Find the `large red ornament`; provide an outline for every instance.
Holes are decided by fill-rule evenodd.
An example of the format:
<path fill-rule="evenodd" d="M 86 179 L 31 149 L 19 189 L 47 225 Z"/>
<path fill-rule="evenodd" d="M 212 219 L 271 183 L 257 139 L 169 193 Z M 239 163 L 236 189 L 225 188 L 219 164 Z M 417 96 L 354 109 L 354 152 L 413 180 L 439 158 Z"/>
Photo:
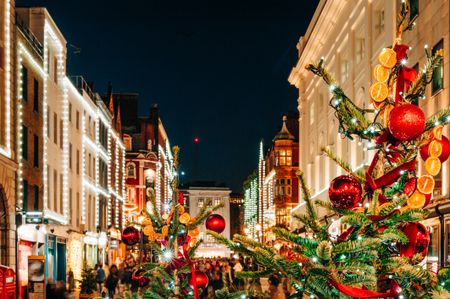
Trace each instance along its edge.
<path fill-rule="evenodd" d="M 449 139 L 444 136 L 442 136 L 442 140 L 435 140 L 438 142 L 442 145 L 442 152 L 440 156 L 438 157 L 441 162 L 443 163 L 444 162 L 449 158 L 450 154 L 450 143 Z M 420 154 L 421 158 L 425 161 L 429 156 L 428 151 L 429 143 L 420 148 Z"/>
<path fill-rule="evenodd" d="M 208 285 L 209 281 L 208 277 L 206 274 L 199 270 L 195 270 L 195 279 L 197 287 L 201 289 L 205 289 Z M 189 279 L 189 286 L 192 288 L 194 288 L 194 282 L 192 276 L 192 274 Z"/>
<path fill-rule="evenodd" d="M 361 202 L 362 196 L 362 189 L 361 185 L 357 179 L 352 176 L 347 175 L 343 175 L 335 178 L 331 183 L 328 192 L 330 200 L 333 206 L 338 209 L 351 209 L 357 206 Z"/>
<path fill-rule="evenodd" d="M 146 271 L 143 269 L 137 269 L 132 275 L 132 280 L 140 287 L 144 287 L 148 285 L 150 280 L 148 277 L 144 276 L 144 275 Z"/>
<path fill-rule="evenodd" d="M 224 231 L 226 223 L 225 224 L 225 219 L 220 215 L 216 214 L 212 214 L 205 220 L 206 228 L 209 230 L 211 230 L 217 233 L 220 233 Z"/>
<path fill-rule="evenodd" d="M 425 128 L 425 116 L 423 111 L 418 106 L 411 104 L 404 104 L 394 108 L 391 112 L 389 118 L 389 123 L 388 125 L 390 133 L 399 141 L 409 141 L 414 139 L 422 134 Z"/>
<path fill-rule="evenodd" d="M 400 255 L 404 257 L 408 257 L 410 258 L 419 253 L 424 257 L 427 255 L 429 242 L 430 240 L 429 233 L 425 226 L 418 222 L 416 223 L 411 223 L 411 222 L 404 225 L 399 229 L 408 237 L 409 241 L 407 245 L 400 245 Z"/>
<path fill-rule="evenodd" d="M 129 226 L 124 229 L 122 233 L 122 242 L 130 246 L 134 245 L 139 242 L 140 236 L 139 230 L 132 226 Z"/>

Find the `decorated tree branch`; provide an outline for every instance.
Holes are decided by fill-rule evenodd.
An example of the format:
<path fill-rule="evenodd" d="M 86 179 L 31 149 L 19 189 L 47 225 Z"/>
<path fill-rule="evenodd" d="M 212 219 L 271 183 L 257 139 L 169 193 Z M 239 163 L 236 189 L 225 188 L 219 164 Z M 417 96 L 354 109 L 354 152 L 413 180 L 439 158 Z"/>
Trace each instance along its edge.
<path fill-rule="evenodd" d="M 242 277 L 258 277 L 276 274 L 288 279 L 292 288 L 292 299 L 307 296 L 311 298 L 450 298 L 450 276 L 447 268 L 437 274 L 427 270 L 422 262 L 427 254 L 430 239 L 429 232 L 419 221 L 426 219 L 428 213 L 425 209 L 430 202 L 434 187 L 434 177 L 440 173 L 442 163 L 450 157 L 450 141 L 441 133 L 450 120 L 450 107 L 427 119 L 417 102 L 426 100 L 424 96 L 436 68 L 442 65 L 443 51 L 430 54 L 426 49 L 427 62 L 418 75 L 414 69 L 406 66 L 409 46 L 401 43 L 402 32 L 414 28 L 409 20 L 407 7 L 404 2 L 398 20 L 398 31 L 393 45 L 382 50 L 378 57 L 379 63 L 373 70 L 373 83 L 369 89 L 371 109 L 359 108 L 346 94 L 326 68 L 323 60 L 306 66 L 307 70 L 322 78 L 329 87 L 331 95 L 330 105 L 339 121 L 339 132 L 344 137 L 352 140 L 357 139 L 365 143 L 366 150 L 374 151 L 373 159 L 365 171 L 354 172 L 350 165 L 327 148 L 323 148 L 324 153 L 348 174 L 339 176 L 331 182 L 328 192 L 329 201 L 312 200 L 303 173 L 298 170 L 298 177 L 306 210 L 304 215 L 291 215 L 302 224 L 304 233 L 300 235 L 281 228 L 273 228 L 273 233 L 288 246 L 281 252 L 269 246 L 260 244 L 242 236 L 235 236 L 233 240 L 226 240 L 213 233 L 218 240 L 236 251 L 253 258 L 262 267 L 259 272 L 237 273 Z M 329 233 L 330 223 L 318 217 L 318 207 L 328 210 L 328 215 L 339 215 L 339 222 L 347 227 L 337 236 Z M 425 174 L 418 175 L 417 168 L 419 159 L 423 160 Z"/>

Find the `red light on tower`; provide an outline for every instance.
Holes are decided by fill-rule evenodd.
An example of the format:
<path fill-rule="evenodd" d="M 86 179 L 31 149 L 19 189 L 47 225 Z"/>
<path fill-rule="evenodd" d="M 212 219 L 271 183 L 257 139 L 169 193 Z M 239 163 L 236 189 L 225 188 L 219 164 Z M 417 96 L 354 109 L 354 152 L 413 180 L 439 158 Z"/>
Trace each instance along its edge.
<path fill-rule="evenodd" d="M 195 143 L 199 143 L 199 138 L 198 137 L 194 137 L 194 141 Z"/>

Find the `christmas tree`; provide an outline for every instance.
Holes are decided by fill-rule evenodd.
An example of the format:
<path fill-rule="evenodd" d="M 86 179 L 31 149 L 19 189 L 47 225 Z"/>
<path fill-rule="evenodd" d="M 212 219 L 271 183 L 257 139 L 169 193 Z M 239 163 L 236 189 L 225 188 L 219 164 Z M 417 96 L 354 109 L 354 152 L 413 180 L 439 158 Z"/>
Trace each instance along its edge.
<path fill-rule="evenodd" d="M 93 294 L 96 289 L 96 283 L 95 279 L 94 270 L 86 265 L 85 265 L 83 269 L 82 268 L 81 278 L 82 276 L 81 285 L 81 294 Z"/>
<path fill-rule="evenodd" d="M 419 72 L 406 66 L 409 47 L 401 43 L 402 32 L 413 29 L 413 21 L 409 19 L 408 8 L 404 2 L 398 18 L 397 36 L 392 46 L 384 48 L 379 55 L 379 63 L 373 70 L 374 82 L 369 91 L 373 109 L 362 109 L 351 101 L 326 69 L 323 61 L 305 66 L 309 71 L 322 78 L 329 87 L 331 95 L 330 105 L 339 121 L 339 131 L 345 138 L 358 139 L 366 143 L 366 150 L 374 150 L 374 157 L 368 169 L 355 172 L 344 160 L 338 157 L 328 148 L 323 148 L 324 154 L 337 163 L 348 174 L 334 178 L 329 187 L 329 201 L 312 201 L 302 171 L 297 172 L 307 213 L 300 215 L 291 215 L 303 224 L 307 236 L 301 236 L 280 228 L 273 228 L 274 235 L 289 245 L 283 252 L 238 235 L 231 241 L 213 233 L 214 237 L 235 251 L 251 257 L 261 266 L 261 271 L 237 273 L 241 277 L 262 277 L 275 274 L 287 278 L 293 290 L 291 298 L 375 298 L 450 298 L 449 287 L 449 273 L 446 268 L 437 275 L 424 267 L 422 262 L 427 254 L 429 242 L 429 232 L 419 221 L 426 219 L 428 213 L 424 208 L 429 204 L 434 186 L 434 178 L 440 171 L 441 163 L 447 160 L 450 154 L 450 142 L 442 134 L 443 126 L 450 121 L 450 107 L 427 119 L 417 103 L 424 100 L 426 86 L 431 82 L 434 70 L 441 65 L 443 58 L 442 50 L 432 54 L 426 49 L 427 62 Z M 331 223 L 322 223 L 318 216 L 318 207 L 340 216 L 340 223 L 347 227 L 338 237 L 331 235 L 328 228 Z M 417 165 L 420 158 L 424 161 L 425 174 L 418 176 Z"/>
<path fill-rule="evenodd" d="M 202 241 L 199 237 L 200 231 L 199 226 L 206 222 L 207 229 L 213 229 L 218 232 L 223 231 L 225 223 L 223 218 L 219 215 L 211 213 L 223 205 L 212 206 L 212 199 L 206 201 L 196 217 L 192 217 L 185 209 L 185 202 L 183 194 L 178 189 L 177 175 L 172 183 L 174 197 L 170 200 L 168 211 L 161 213 L 153 193 L 148 194 L 151 209 L 143 211 L 145 218 L 140 224 L 143 232 L 156 256 L 156 261 L 144 264 L 133 275 L 133 280 L 138 286 L 146 288 L 144 298 L 160 299 L 175 298 L 199 298 L 200 293 L 205 290 L 208 284 L 208 277 L 202 272 L 196 269 L 194 258 L 196 250 L 200 245 Z M 174 168 L 178 168 L 178 160 L 179 148 L 174 146 Z"/>

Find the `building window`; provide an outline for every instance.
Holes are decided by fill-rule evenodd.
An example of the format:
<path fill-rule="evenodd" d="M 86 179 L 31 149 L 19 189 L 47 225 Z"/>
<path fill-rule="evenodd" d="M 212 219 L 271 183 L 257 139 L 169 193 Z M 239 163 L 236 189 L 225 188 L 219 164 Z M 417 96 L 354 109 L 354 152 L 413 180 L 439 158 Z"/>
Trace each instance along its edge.
<path fill-rule="evenodd" d="M 28 182 L 27 180 L 23 180 L 22 185 L 23 183 L 23 209 L 24 211 L 28 211 Z"/>
<path fill-rule="evenodd" d="M 51 113 L 50 112 L 50 108 L 48 104 L 47 107 L 47 116 L 46 114 L 47 122 L 47 138 L 50 138 L 50 117 Z"/>
<path fill-rule="evenodd" d="M 34 135 L 34 167 L 38 168 L 39 166 L 39 140 L 37 135 Z"/>
<path fill-rule="evenodd" d="M 28 70 L 23 64 L 22 67 L 22 99 L 23 101 L 27 101 L 28 99 Z"/>
<path fill-rule="evenodd" d="M 313 101 L 310 105 L 310 113 L 309 117 L 310 121 L 310 125 L 313 125 L 314 124 L 315 112 L 315 104 Z"/>
<path fill-rule="evenodd" d="M 134 163 L 129 163 L 127 166 L 127 177 L 130 178 L 135 178 L 136 176 L 136 171 L 135 167 L 136 168 Z"/>
<path fill-rule="evenodd" d="M 33 103 L 33 110 L 36 112 L 40 111 L 39 110 L 39 81 L 35 79 L 34 80 L 34 86 Z"/>
<path fill-rule="evenodd" d="M 78 109 L 76 112 L 76 128 L 78 131 L 79 127 L 79 117 L 80 115 Z"/>
<path fill-rule="evenodd" d="M 203 198 L 199 198 L 198 201 L 198 208 L 201 208 L 199 209 L 203 208 L 204 204 L 204 199 Z"/>
<path fill-rule="evenodd" d="M 62 215 L 63 213 L 63 175 L 61 172 L 60 177 L 60 198 L 59 196 L 60 200 L 60 208 L 59 210 Z"/>
<path fill-rule="evenodd" d="M 432 93 L 433 95 L 442 89 L 443 89 L 444 81 L 444 66 L 442 62 L 439 66 L 434 69 L 432 79 Z M 432 52 L 434 56 L 439 50 L 443 51 L 443 39 L 442 39 L 433 47 Z"/>
<path fill-rule="evenodd" d="M 72 120 L 72 106 L 71 102 L 69 102 L 69 106 L 68 111 L 69 109 L 68 114 L 68 119 L 70 123 Z"/>
<path fill-rule="evenodd" d="M 362 61 L 364 57 L 365 53 L 365 39 L 363 38 L 357 38 L 356 41 L 356 63 L 358 63 Z"/>
<path fill-rule="evenodd" d="M 39 209 L 39 186 L 35 185 L 34 188 L 34 207 L 33 207 L 35 211 L 38 211 Z"/>
<path fill-rule="evenodd" d="M 215 198 L 214 201 L 214 206 L 218 206 L 218 205 L 222 204 L 222 200 L 219 196 L 219 198 Z"/>
<path fill-rule="evenodd" d="M 385 13 L 384 9 L 383 9 L 376 11 L 375 22 L 375 31 L 377 36 L 378 36 L 384 32 L 385 22 Z"/>
<path fill-rule="evenodd" d="M 22 158 L 25 160 L 29 159 L 28 158 L 28 130 L 26 126 L 22 125 Z"/>
<path fill-rule="evenodd" d="M 348 79 L 349 75 L 349 61 L 345 59 L 344 58 L 341 62 L 341 78 L 342 82 L 344 82 Z"/>
<path fill-rule="evenodd" d="M 91 155 L 89 152 L 88 159 L 88 175 L 91 176 Z"/>
<path fill-rule="evenodd" d="M 79 174 L 80 170 L 80 162 L 79 164 L 80 160 L 80 153 L 78 149 L 77 148 L 76 157 L 76 171 L 77 175 Z"/>
<path fill-rule="evenodd" d="M 53 73 L 54 77 L 54 81 L 57 85 L 58 81 L 58 62 L 56 56 L 54 59 L 54 75 Z"/>
<path fill-rule="evenodd" d="M 430 241 L 429 243 L 427 255 L 425 261 L 426 259 L 426 266 L 428 270 L 436 271 L 438 270 L 439 256 L 439 225 L 435 224 L 437 225 L 432 225 L 427 227 L 428 232 L 429 230 L 430 237 Z M 444 242 L 444 239 L 440 241 Z"/>
<path fill-rule="evenodd" d="M 53 129 L 54 129 L 53 131 L 54 143 L 57 144 L 58 134 L 58 124 L 57 115 L 54 111 L 53 125 L 54 123 Z"/>
<path fill-rule="evenodd" d="M 73 144 L 69 143 L 69 169 L 72 169 L 72 145 Z"/>
<path fill-rule="evenodd" d="M 54 195 L 53 202 L 53 211 L 55 211 L 57 210 L 57 206 L 58 188 L 58 176 L 56 168 L 53 173 L 53 184 L 54 192 L 53 197 Z"/>
<path fill-rule="evenodd" d="M 78 191 L 76 194 L 76 209 L 75 213 L 76 221 L 76 225 L 79 226 L 79 218 L 80 202 L 80 194 Z"/>
<path fill-rule="evenodd" d="M 60 123 L 60 147 L 62 150 L 63 146 L 63 141 L 64 143 L 63 138 L 63 121 L 61 118 Z"/>
<path fill-rule="evenodd" d="M 276 162 L 276 166 L 291 166 L 292 164 L 292 151 L 290 150 L 280 150 L 275 153 L 277 153 Z"/>
<path fill-rule="evenodd" d="M 419 11 L 419 0 L 411 0 L 409 1 L 410 15 L 410 20 L 412 20 L 416 18 L 417 15 L 418 17 Z"/>

